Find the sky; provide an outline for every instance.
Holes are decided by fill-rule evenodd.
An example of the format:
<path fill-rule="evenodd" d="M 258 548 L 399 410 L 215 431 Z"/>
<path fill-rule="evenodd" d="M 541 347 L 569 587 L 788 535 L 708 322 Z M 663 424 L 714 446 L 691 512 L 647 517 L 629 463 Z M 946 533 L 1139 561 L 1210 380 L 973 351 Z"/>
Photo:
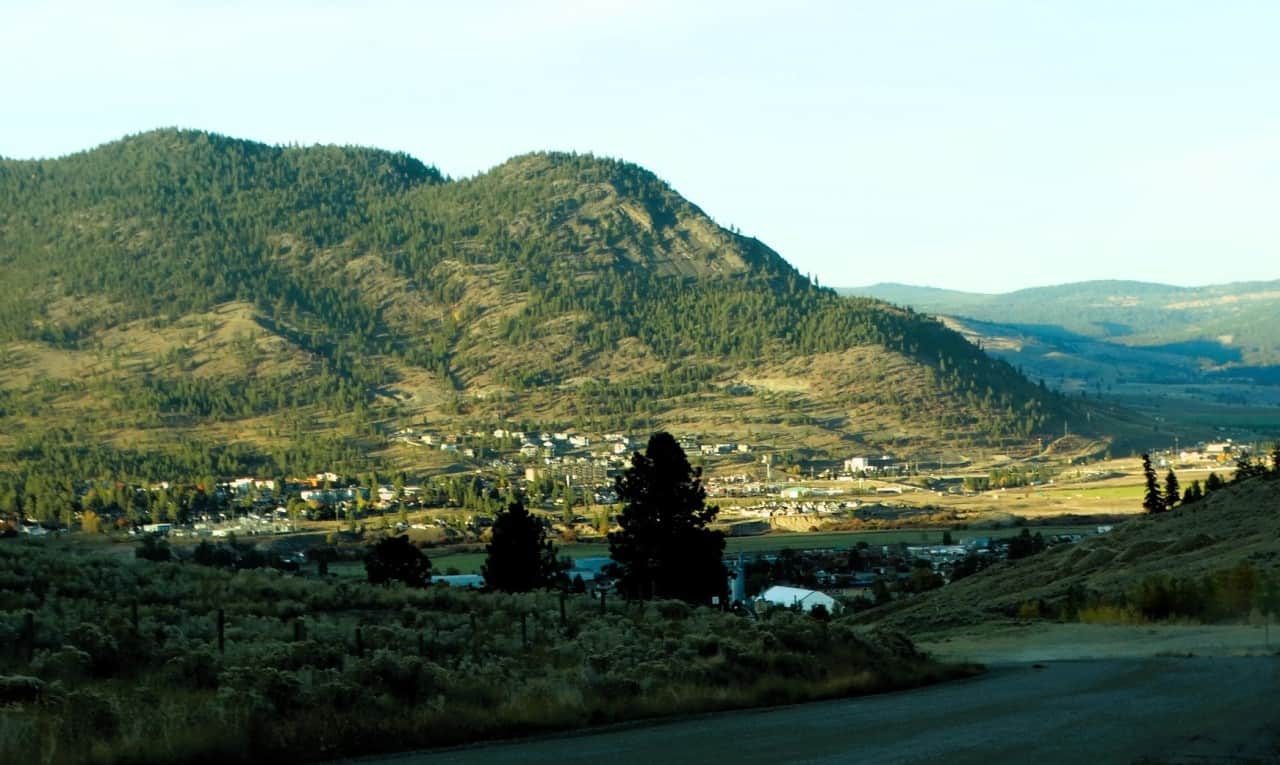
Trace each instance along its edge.
<path fill-rule="evenodd" d="M 721 224 L 757 237 L 826 286 L 857 286 L 886 281 L 986 292 L 1096 279 L 1132 279 L 1186 285 L 1279 278 L 1280 192 L 1280 2 L 1095 0 L 830 0 L 495 0 L 388 2 L 231 0 L 78 2 L 2 0 L 0 18 L 0 157 L 56 157 L 157 127 L 196 128 L 274 144 L 360 144 L 406 152 L 456 178 L 474 175 L 525 151 L 568 150 L 620 158 L 648 167 Z"/>

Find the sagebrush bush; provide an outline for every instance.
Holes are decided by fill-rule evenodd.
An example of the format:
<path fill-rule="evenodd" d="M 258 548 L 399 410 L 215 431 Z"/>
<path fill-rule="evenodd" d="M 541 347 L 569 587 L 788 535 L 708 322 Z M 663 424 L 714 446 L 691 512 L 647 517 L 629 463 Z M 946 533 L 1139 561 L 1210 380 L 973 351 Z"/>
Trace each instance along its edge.
<path fill-rule="evenodd" d="M 241 571 L 178 564 L 107 560 L 56 548 L 0 545 L 0 658 L 0 671 L 25 676 L 34 686 L 15 680 L 9 693 L 19 699 L 0 718 L 0 761 L 74 765 L 119 762 L 300 762 L 396 748 L 435 746 L 643 717 L 801 700 L 904 686 L 936 678 L 938 672 L 900 636 L 868 636 L 839 619 L 825 624 L 783 609 L 757 621 L 673 601 L 637 605 L 610 601 L 605 612 L 588 596 L 569 597 L 562 624 L 559 595 L 552 593 L 501 595 L 436 588 L 378 587 L 351 581 L 309 580 L 268 569 Z M 225 647 L 218 651 L 218 613 L 223 614 Z M 28 609 L 35 635 L 24 634 Z"/>

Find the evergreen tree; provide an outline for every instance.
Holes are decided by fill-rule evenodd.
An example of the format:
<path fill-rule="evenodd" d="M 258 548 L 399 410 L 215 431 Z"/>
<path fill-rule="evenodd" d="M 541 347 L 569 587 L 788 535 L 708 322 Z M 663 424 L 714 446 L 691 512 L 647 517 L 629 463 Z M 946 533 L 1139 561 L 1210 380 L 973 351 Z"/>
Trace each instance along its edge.
<path fill-rule="evenodd" d="M 1204 495 L 1206 496 L 1222 488 L 1224 484 L 1223 479 L 1215 472 L 1211 472 L 1207 478 L 1204 491 Z"/>
<path fill-rule="evenodd" d="M 1157 477 L 1149 455 L 1144 453 L 1142 457 L 1145 482 L 1145 491 L 1143 507 L 1148 513 L 1158 513 L 1165 510 L 1164 498 L 1160 490 Z"/>
<path fill-rule="evenodd" d="M 1251 455 L 1247 452 L 1242 452 L 1236 461 L 1236 470 L 1231 482 L 1236 483 L 1251 478 L 1264 475 L 1268 472 L 1264 462 L 1260 461 L 1254 461 Z"/>
<path fill-rule="evenodd" d="M 1194 503 L 1202 499 L 1203 495 L 1202 488 L 1199 481 L 1195 480 L 1185 491 L 1182 500 L 1182 504 L 1186 505 Z"/>
<path fill-rule="evenodd" d="M 492 528 L 492 538 L 486 548 L 486 560 L 481 569 L 488 588 L 505 592 L 525 592 L 552 586 L 561 570 L 554 545 L 547 537 L 546 525 L 539 519 L 529 514 L 523 503 L 516 501 L 497 515 Z"/>
<path fill-rule="evenodd" d="M 632 598 L 677 598 L 693 603 L 708 603 L 714 597 L 724 598 L 727 588 L 727 571 L 722 561 L 724 538 L 723 533 L 706 528 L 719 511 L 705 504 L 705 491 L 700 482 L 701 471 L 691 467 L 683 450 L 669 433 L 659 431 L 651 437 L 644 452 L 633 453 L 631 467 L 616 480 L 616 492 L 625 504 L 619 520 L 620 530 L 609 534 L 609 545 L 621 593 Z"/>
<path fill-rule="evenodd" d="M 383 539 L 371 548 L 365 558 L 365 565 L 368 581 L 375 584 L 380 584 L 398 581 L 412 587 L 426 587 L 430 582 L 431 561 L 420 550 L 411 543 L 407 536 L 402 535 Z"/>
<path fill-rule="evenodd" d="M 1179 482 L 1174 471 L 1171 468 L 1167 473 L 1165 479 L 1165 488 L 1164 501 L 1165 509 L 1171 509 L 1181 501 L 1181 492 Z"/>

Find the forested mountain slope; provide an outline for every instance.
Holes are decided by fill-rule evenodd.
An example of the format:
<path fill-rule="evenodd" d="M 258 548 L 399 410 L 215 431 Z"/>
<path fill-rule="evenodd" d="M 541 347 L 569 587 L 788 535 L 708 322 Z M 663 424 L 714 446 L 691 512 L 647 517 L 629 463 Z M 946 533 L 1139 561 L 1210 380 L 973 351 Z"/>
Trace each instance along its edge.
<path fill-rule="evenodd" d="M 1090 427 L 1082 411 L 984 355 L 937 321 L 869 299 L 848 300 L 811 284 L 764 244 L 721 228 L 650 172 L 620 161 L 546 152 L 517 157 L 477 177 L 455 182 L 406 155 L 350 147 L 276 147 L 195 131 L 162 130 L 134 136 L 59 160 L 0 161 L 0 416 L 6 422 L 0 451 L 24 459 L 48 459 L 71 443 L 100 443 L 114 455 L 162 449 L 201 470 L 307 469 L 338 461 L 413 459 L 388 448 L 385 434 L 404 424 L 569 426 L 635 430 L 660 427 L 840 450 L 908 445 L 941 449 Z"/>

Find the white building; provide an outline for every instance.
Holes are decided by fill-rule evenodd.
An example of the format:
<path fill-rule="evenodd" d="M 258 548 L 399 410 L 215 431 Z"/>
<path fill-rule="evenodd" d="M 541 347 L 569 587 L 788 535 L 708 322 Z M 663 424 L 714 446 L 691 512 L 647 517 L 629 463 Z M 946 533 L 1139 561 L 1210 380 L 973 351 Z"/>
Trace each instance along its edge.
<path fill-rule="evenodd" d="M 898 461 L 892 455 L 884 455 L 880 456 L 856 456 L 844 461 L 844 467 L 847 472 L 854 473 L 877 473 L 898 469 Z"/>
<path fill-rule="evenodd" d="M 830 596 L 818 591 L 780 585 L 774 585 L 763 591 L 757 600 L 766 602 L 773 606 L 790 608 L 798 605 L 805 612 L 812 611 L 816 606 L 821 605 L 830 613 L 835 613 L 840 607 L 837 601 Z"/>

